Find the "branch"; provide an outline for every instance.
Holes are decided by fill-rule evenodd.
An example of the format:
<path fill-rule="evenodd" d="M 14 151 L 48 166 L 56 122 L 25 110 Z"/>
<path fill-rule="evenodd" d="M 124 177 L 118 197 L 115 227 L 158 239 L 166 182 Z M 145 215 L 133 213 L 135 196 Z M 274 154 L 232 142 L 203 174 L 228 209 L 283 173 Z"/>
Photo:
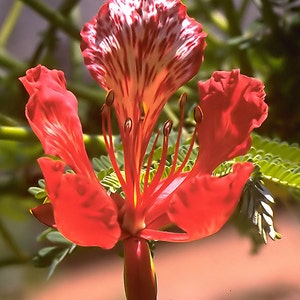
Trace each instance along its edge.
<path fill-rule="evenodd" d="M 14 141 L 29 142 L 33 142 L 37 141 L 37 139 L 30 127 L 20 127 L 4 126 L 0 126 L 0 140 L 9 140 Z M 103 137 L 100 135 L 91 135 L 83 134 L 84 143 L 85 143 L 87 147 L 101 147 L 99 148 L 105 152 L 106 152 L 106 149 Z"/>
<path fill-rule="evenodd" d="M 56 11 L 51 9 L 46 5 L 40 1 L 36 0 L 20 0 L 25 3 L 29 6 L 35 11 L 39 14 L 41 15 L 49 21 L 49 23 L 54 24 L 70 36 L 79 41 L 81 40 L 79 32 L 80 32 L 79 28 L 78 28 L 73 24 L 72 24 L 70 20 L 64 18 L 64 16 L 60 13 Z"/>

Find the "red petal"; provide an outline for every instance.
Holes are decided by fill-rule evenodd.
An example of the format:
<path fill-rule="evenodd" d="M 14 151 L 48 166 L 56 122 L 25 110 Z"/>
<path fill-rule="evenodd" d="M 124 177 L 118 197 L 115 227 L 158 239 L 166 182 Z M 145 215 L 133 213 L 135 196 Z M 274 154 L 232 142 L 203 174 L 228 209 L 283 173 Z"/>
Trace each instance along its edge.
<path fill-rule="evenodd" d="M 244 186 L 250 175 L 253 170 L 253 165 L 250 163 L 244 163 L 242 164 L 236 164 L 233 169 L 233 173 L 220 178 L 207 175 L 199 175 L 186 179 L 184 183 L 171 195 L 170 204 L 168 213 L 171 221 L 187 233 L 189 240 L 196 240 L 211 235 L 221 229 L 233 212 L 240 198 Z"/>
<path fill-rule="evenodd" d="M 63 174 L 65 165 L 62 161 L 56 161 L 49 158 L 39 158 L 39 163 L 44 175 L 46 183 L 46 189 L 53 208 L 55 222 L 58 229 L 65 237 L 74 243 L 83 246 L 98 246 L 107 249 L 112 248 L 116 243 L 120 236 L 120 229 L 117 220 L 117 209 L 113 201 L 99 183 L 81 175 L 68 173 Z"/>
<path fill-rule="evenodd" d="M 53 208 L 51 203 L 47 203 L 40 205 L 31 209 L 31 213 L 42 223 L 50 227 L 52 227 L 56 228 L 56 226 L 53 212 Z"/>
<path fill-rule="evenodd" d="M 267 116 L 267 106 L 264 100 L 265 94 L 263 89 L 263 85 L 259 80 L 240 75 L 239 70 L 234 70 L 231 72 L 215 72 L 210 80 L 203 82 L 199 82 L 200 99 L 200 103 L 203 113 L 203 119 L 198 130 L 200 150 L 197 165 L 201 171 L 211 173 L 221 162 L 246 153 L 249 149 L 251 145 L 251 141 L 250 134 L 252 129 L 260 126 Z"/>
<path fill-rule="evenodd" d="M 88 175 L 93 173 L 93 172 L 84 147 L 82 130 L 77 111 L 77 101 L 74 95 L 66 89 L 66 84 L 63 72 L 55 70 L 49 70 L 45 67 L 40 65 L 27 71 L 25 76 L 20 79 L 23 84 L 30 95 L 29 101 L 26 107 L 26 116 L 33 130 L 40 140 L 42 144 L 46 154 L 58 156 L 68 164 L 74 171 L 84 173 Z"/>
<path fill-rule="evenodd" d="M 147 229 L 144 229 L 138 233 L 138 236 L 147 240 L 163 241 L 170 242 L 187 242 L 191 240 L 189 236 L 185 233 L 181 233 L 165 231 L 161 230 L 156 230 L 145 228 Z"/>
<path fill-rule="evenodd" d="M 147 224 L 147 228 L 153 228 L 157 229 L 170 224 L 169 216 L 168 218 L 167 214 L 167 210 L 169 205 L 169 195 L 171 195 L 182 183 L 186 178 L 188 173 L 183 172 L 174 177 L 167 185 L 168 178 L 165 179 L 157 185 L 157 187 L 151 195 L 146 195 L 148 205 L 145 207 L 141 206 L 144 210 L 145 208 L 147 212 L 145 218 L 145 223 Z M 156 194 L 159 190 L 159 194 L 157 197 Z"/>
<path fill-rule="evenodd" d="M 135 125 L 140 117 L 139 108 L 142 107 L 144 118 L 144 135 L 146 141 L 158 116 L 160 111 L 170 96 L 180 87 L 196 74 L 202 62 L 206 35 L 202 30 L 202 26 L 186 15 L 186 7 L 178 0 L 151 0 L 147 1 L 125 0 L 112 0 L 107 2 L 99 11 L 98 15 L 85 25 L 81 33 L 83 40 L 81 45 L 85 62 L 93 77 L 107 90 L 112 89 L 115 94 L 115 106 L 119 121 L 122 126 L 127 118 L 131 118 Z"/>

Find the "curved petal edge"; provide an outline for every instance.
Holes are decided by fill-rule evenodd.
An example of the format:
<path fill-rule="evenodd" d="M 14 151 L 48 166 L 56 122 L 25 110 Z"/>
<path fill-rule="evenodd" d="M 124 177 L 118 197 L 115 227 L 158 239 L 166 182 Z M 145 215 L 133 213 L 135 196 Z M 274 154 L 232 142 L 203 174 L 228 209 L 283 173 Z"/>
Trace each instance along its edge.
<path fill-rule="evenodd" d="M 108 250 L 113 247 L 119 239 L 121 232 L 117 219 L 118 214 L 116 205 L 99 183 L 84 176 L 70 173 L 64 174 L 65 164 L 61 161 L 53 160 L 45 157 L 38 160 L 44 176 L 46 184 L 46 190 L 52 205 L 55 222 L 57 229 L 68 239 L 77 245 L 86 246 L 98 246 Z"/>
<path fill-rule="evenodd" d="M 251 174 L 254 168 L 251 163 L 238 163 L 234 165 L 232 173 L 220 178 L 207 175 L 198 175 L 193 177 L 187 178 L 183 184 L 177 189 L 171 197 L 168 214 L 171 221 L 187 233 L 190 241 L 202 238 L 213 234 L 219 231 L 232 214 L 240 198 L 243 188 Z"/>
<path fill-rule="evenodd" d="M 239 70 L 234 70 L 230 72 L 220 71 L 214 72 L 211 78 L 207 82 L 198 82 L 200 97 L 200 104 L 203 114 L 203 119 L 201 123 L 198 127 L 198 137 L 200 149 L 197 162 L 197 166 L 201 171 L 209 174 L 222 162 L 237 156 L 245 154 L 250 148 L 251 144 L 250 134 L 253 129 L 259 127 L 267 117 L 267 105 L 264 101 L 265 96 L 264 87 L 261 81 L 257 79 L 245 76 L 240 74 Z"/>

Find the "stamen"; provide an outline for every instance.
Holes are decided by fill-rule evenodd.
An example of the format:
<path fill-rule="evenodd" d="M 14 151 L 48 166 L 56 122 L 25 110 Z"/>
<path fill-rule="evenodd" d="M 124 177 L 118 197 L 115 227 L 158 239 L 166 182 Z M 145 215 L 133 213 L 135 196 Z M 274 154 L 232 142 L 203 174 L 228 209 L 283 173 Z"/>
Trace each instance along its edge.
<path fill-rule="evenodd" d="M 105 103 L 108 107 L 111 107 L 113 105 L 114 99 L 114 94 L 113 90 L 109 90 L 106 96 Z"/>
<path fill-rule="evenodd" d="M 127 118 L 124 124 L 124 131 L 125 135 L 127 135 L 131 132 L 132 128 L 132 120 L 131 118 Z"/>
<path fill-rule="evenodd" d="M 126 190 L 125 194 L 128 201 L 132 201 L 130 204 L 135 208 L 137 203 L 136 199 L 139 194 L 139 190 L 137 188 L 137 184 L 134 180 L 137 178 L 135 168 L 135 157 L 132 149 L 136 149 L 134 144 L 133 131 L 132 133 L 133 127 L 133 122 L 131 118 L 127 118 L 124 124 L 122 136 L 123 145 L 124 165 L 124 169 L 126 180 Z"/>
<path fill-rule="evenodd" d="M 145 110 L 144 103 L 143 102 L 139 102 L 140 117 L 140 121 L 143 121 L 145 117 Z"/>
<path fill-rule="evenodd" d="M 196 123 L 199 124 L 202 122 L 203 118 L 203 112 L 200 106 L 199 105 L 195 107 L 194 112 L 194 118 Z"/>
<path fill-rule="evenodd" d="M 190 143 L 189 148 L 183 161 L 179 167 L 174 174 L 176 176 L 183 170 L 185 166 L 188 161 L 190 156 L 193 149 L 194 144 L 196 139 L 197 134 L 197 130 L 194 130 L 192 138 Z"/>
<path fill-rule="evenodd" d="M 182 132 L 184 117 L 184 105 L 186 101 L 186 94 L 180 98 L 179 103 L 181 111 L 180 123 L 178 131 L 178 135 L 174 154 L 174 158 L 171 171 L 169 175 L 165 179 L 159 187 L 159 188 L 151 190 L 145 195 L 145 199 L 143 205 L 143 210 L 146 211 L 162 192 L 178 177 L 186 165 L 190 157 L 197 135 L 197 127 L 203 119 L 203 113 L 199 105 L 195 107 L 194 114 L 195 120 L 197 124 L 192 136 L 192 138 L 188 150 L 184 159 L 180 166 L 176 169 L 177 162 L 180 143 L 180 137 Z M 161 160 L 157 173 L 155 175 L 155 180 L 153 179 L 150 185 L 156 187 L 161 177 L 162 169 L 164 169 L 166 161 L 165 159 L 167 154 L 166 154 L 168 134 L 164 136 L 162 160 L 164 159 L 163 164 Z M 164 129 L 164 133 L 169 133 L 168 128 L 170 126 L 165 124 Z M 163 151 L 166 147 L 165 152 Z"/>
<path fill-rule="evenodd" d="M 173 162 L 170 174 L 174 173 L 175 169 L 176 169 L 178 157 L 180 142 L 182 131 L 183 126 L 184 118 L 185 105 L 187 101 L 187 94 L 185 93 L 183 93 L 180 98 L 179 101 L 180 113 L 181 111 L 177 138 L 175 146 Z"/>
<path fill-rule="evenodd" d="M 163 135 L 164 133 L 163 140 L 163 144 L 161 158 L 158 168 L 154 176 L 154 177 L 149 186 L 149 188 L 152 187 L 156 187 L 158 184 L 162 176 L 163 172 L 165 168 L 167 158 L 168 150 L 168 145 L 169 135 L 172 128 L 172 121 L 169 120 L 165 122 L 163 129 Z"/>
<path fill-rule="evenodd" d="M 179 106 L 181 111 L 184 110 L 187 100 L 187 95 L 188 94 L 184 93 L 180 96 L 179 102 Z"/>
<path fill-rule="evenodd" d="M 163 132 L 164 136 L 169 136 L 169 135 L 171 131 L 173 126 L 173 122 L 171 120 L 167 120 L 169 121 L 166 121 L 163 127 Z"/>
<path fill-rule="evenodd" d="M 102 122 L 104 118 L 106 118 L 108 112 L 107 105 L 105 104 L 103 104 L 100 109 L 100 113 L 102 117 Z"/>
<path fill-rule="evenodd" d="M 147 165 L 144 178 L 144 194 L 148 186 L 149 180 L 150 170 L 153 159 L 153 157 L 156 147 L 159 135 L 160 135 L 160 131 L 157 132 L 157 133 L 154 141 L 148 158 Z"/>
<path fill-rule="evenodd" d="M 102 132 L 107 151 L 112 164 L 114 170 L 122 187 L 125 193 L 126 184 L 124 179 L 120 171 L 120 169 L 117 163 L 115 155 L 115 151 L 113 143 L 112 134 L 111 120 L 110 113 L 110 108 L 108 105 L 104 104 L 101 108 L 100 113 L 101 111 L 102 119 Z M 107 129 L 106 131 L 105 121 L 107 124 Z"/>

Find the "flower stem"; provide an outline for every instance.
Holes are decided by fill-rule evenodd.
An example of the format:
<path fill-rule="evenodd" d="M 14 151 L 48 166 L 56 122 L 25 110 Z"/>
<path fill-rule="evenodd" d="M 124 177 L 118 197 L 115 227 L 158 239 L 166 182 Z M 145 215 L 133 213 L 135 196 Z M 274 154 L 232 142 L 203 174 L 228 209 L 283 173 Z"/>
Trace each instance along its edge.
<path fill-rule="evenodd" d="M 47 51 L 52 51 L 51 47 L 53 47 L 53 40 L 55 45 L 56 36 L 56 32 L 58 27 L 56 23 L 51 23 L 48 27 L 48 28 L 43 34 L 43 36 L 36 48 L 30 60 L 30 65 L 33 66 L 39 64 L 37 63 L 41 61 L 42 54 L 46 51 L 43 50 L 47 49 Z M 70 14 L 71 12 L 74 8 L 78 4 L 79 0 L 64 0 L 60 6 L 58 7 L 57 12 L 63 16 L 67 19 L 71 20 L 70 18 Z M 78 47 L 78 41 L 76 38 L 76 43 Z M 72 42 L 74 41 L 71 38 Z"/>
<path fill-rule="evenodd" d="M 14 1 L 14 2 L 12 6 L 1 27 L 0 34 L 0 49 L 5 47 L 6 44 L 10 36 L 19 17 L 20 13 L 22 9 L 23 3 L 22 3 L 18 1 Z"/>
<path fill-rule="evenodd" d="M 34 134 L 30 128 L 28 127 L 20 127 L 4 126 L 0 126 L 0 140 L 4 140 L 23 141 L 32 141 L 36 140 L 36 138 Z"/>
<path fill-rule="evenodd" d="M 12 251 L 16 257 L 16 261 L 23 261 L 27 258 L 26 257 L 15 242 L 10 234 L 6 228 L 0 218 L 0 233 L 3 239 Z"/>
<path fill-rule="evenodd" d="M 20 0 L 25 3 L 29 6 L 35 11 L 44 17 L 52 24 L 54 24 L 70 36 L 77 40 L 80 40 L 79 28 L 78 28 L 73 24 L 71 23 L 69 19 L 65 19 L 62 14 L 56 11 L 51 9 L 46 5 L 42 2 L 37 0 Z"/>
<path fill-rule="evenodd" d="M 10 70 L 10 71 L 14 70 L 13 71 L 21 74 L 24 73 L 27 67 L 23 62 L 19 61 L 12 56 L 3 49 L 0 48 L 0 66 L 4 67 Z"/>
<path fill-rule="evenodd" d="M 149 246 L 146 240 L 141 238 L 135 237 L 131 237 L 124 240 L 124 248 L 125 252 L 124 265 L 124 282 L 127 300 L 155 300 L 157 295 L 157 289 L 156 278 L 153 265 L 152 258 L 150 251 Z"/>
<path fill-rule="evenodd" d="M 17 141 L 28 142 L 37 141 L 37 139 L 30 127 L 20 127 L 4 126 L 0 126 L 0 140 L 8 140 Z M 83 134 L 84 141 L 87 146 L 100 147 L 100 149 L 104 151 L 105 153 L 105 145 L 103 137 L 99 135 L 91 135 Z"/>
<path fill-rule="evenodd" d="M 89 101 L 91 102 L 99 105 L 103 104 L 103 99 L 105 96 L 105 92 L 99 88 L 91 88 L 91 87 L 78 82 L 79 81 L 69 81 L 67 84 L 68 89 L 74 93 L 77 97 L 84 101 Z"/>
<path fill-rule="evenodd" d="M 229 0 L 222 2 L 224 9 L 225 14 L 229 25 L 228 32 L 231 38 L 232 37 L 237 37 L 242 35 L 242 31 L 239 24 L 240 16 L 238 16 L 235 6 L 232 0 Z M 241 72 L 246 74 L 250 76 L 253 75 L 253 69 L 251 64 L 247 56 L 247 51 L 244 49 L 236 49 L 236 53 L 239 60 L 241 71 Z"/>

